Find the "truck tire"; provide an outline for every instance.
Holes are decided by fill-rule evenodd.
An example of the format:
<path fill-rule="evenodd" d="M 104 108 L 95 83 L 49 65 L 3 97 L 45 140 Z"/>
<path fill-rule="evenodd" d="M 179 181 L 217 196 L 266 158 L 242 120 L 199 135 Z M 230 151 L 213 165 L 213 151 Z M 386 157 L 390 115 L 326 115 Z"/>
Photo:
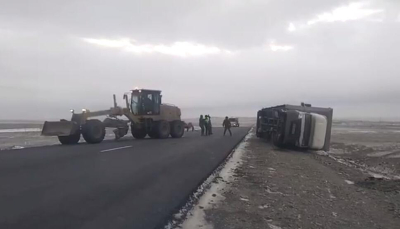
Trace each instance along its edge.
<path fill-rule="evenodd" d="M 183 136 L 185 128 L 184 127 L 184 123 L 181 121 L 178 120 L 176 121 L 171 122 L 171 128 L 170 133 L 172 138 L 181 138 Z"/>
<path fill-rule="evenodd" d="M 79 142 L 80 138 L 80 135 L 81 137 L 79 130 L 78 132 L 72 135 L 66 136 L 58 136 L 59 142 L 63 145 L 68 145 L 77 144 Z"/>
<path fill-rule="evenodd" d="M 157 123 L 157 132 L 158 138 L 163 139 L 168 138 L 170 134 L 171 131 L 169 122 L 165 121 L 166 120 L 162 120 Z"/>
<path fill-rule="evenodd" d="M 283 145 L 282 139 L 282 135 L 277 133 L 273 133 L 275 134 L 272 134 L 272 139 L 273 145 L 277 146 L 278 147 L 282 147 Z"/>
<path fill-rule="evenodd" d="M 261 132 L 261 137 L 262 137 L 268 141 L 272 140 L 271 139 L 271 133 L 264 133 L 266 134 L 262 133 Z"/>
<path fill-rule="evenodd" d="M 105 136 L 105 127 L 103 123 L 100 120 L 94 119 L 90 120 L 87 120 L 85 124 L 83 125 L 82 126 L 82 135 L 86 142 L 90 144 L 94 144 L 99 143 L 103 141 Z"/>
<path fill-rule="evenodd" d="M 145 129 L 143 128 L 135 128 L 132 124 L 131 129 L 132 136 L 136 139 L 141 139 L 145 138 L 147 134 Z"/>

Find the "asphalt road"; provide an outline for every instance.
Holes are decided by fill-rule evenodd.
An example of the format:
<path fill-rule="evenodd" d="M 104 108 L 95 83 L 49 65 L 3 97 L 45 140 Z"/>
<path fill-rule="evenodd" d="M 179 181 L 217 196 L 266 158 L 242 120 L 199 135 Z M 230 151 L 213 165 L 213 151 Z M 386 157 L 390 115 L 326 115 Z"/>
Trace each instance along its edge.
<path fill-rule="evenodd" d="M 0 151 L 0 229 L 17 228 L 38 228 L 42 229 L 69 228 L 131 228 L 158 228 L 165 224 L 171 215 L 183 205 L 187 199 L 225 158 L 247 133 L 248 128 L 233 128 L 233 137 L 222 137 L 222 128 L 214 128 L 214 135 L 206 137 L 199 136 L 199 132 L 189 132 L 181 139 L 175 139 L 155 140 L 151 139 L 137 140 L 126 138 L 118 142 L 108 141 L 96 145 L 82 144 L 71 146 L 49 146 L 6 151 Z"/>

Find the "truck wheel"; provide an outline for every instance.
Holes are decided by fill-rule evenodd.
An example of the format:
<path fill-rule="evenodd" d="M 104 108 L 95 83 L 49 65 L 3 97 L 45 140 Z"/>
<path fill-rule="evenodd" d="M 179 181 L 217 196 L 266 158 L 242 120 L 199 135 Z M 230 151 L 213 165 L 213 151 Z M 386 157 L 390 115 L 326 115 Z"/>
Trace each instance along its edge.
<path fill-rule="evenodd" d="M 282 138 L 281 134 L 274 133 L 272 136 L 272 140 L 273 144 L 274 145 L 278 147 L 282 147 L 283 143 L 282 142 Z"/>
<path fill-rule="evenodd" d="M 82 126 L 82 135 L 86 142 L 90 144 L 94 144 L 102 142 L 105 136 L 105 127 L 103 123 L 100 120 L 94 119 L 90 120 L 87 120 L 85 124 L 83 125 Z"/>
<path fill-rule="evenodd" d="M 162 120 L 158 122 L 157 127 L 157 133 L 159 138 L 164 139 L 169 137 L 171 131 L 170 130 L 170 126 L 169 122 L 165 121 L 166 120 Z"/>
<path fill-rule="evenodd" d="M 68 145 L 77 144 L 79 142 L 80 138 L 80 132 L 78 131 L 77 133 L 72 135 L 66 136 L 58 136 L 58 138 L 61 144 L 64 145 Z"/>
<path fill-rule="evenodd" d="M 143 128 L 135 128 L 132 124 L 131 129 L 132 136 L 136 139 L 141 139 L 145 138 L 147 134 L 145 129 Z"/>
<path fill-rule="evenodd" d="M 171 136 L 174 138 L 181 138 L 183 136 L 184 132 L 184 123 L 181 121 L 175 121 L 171 122 L 171 128 L 170 133 L 171 131 Z"/>

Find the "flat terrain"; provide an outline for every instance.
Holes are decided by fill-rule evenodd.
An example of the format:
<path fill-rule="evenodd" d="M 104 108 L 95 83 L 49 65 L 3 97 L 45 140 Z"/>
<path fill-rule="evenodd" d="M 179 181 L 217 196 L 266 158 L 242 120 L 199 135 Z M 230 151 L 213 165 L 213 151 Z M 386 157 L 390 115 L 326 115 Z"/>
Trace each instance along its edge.
<path fill-rule="evenodd" d="M 218 178 L 212 183 L 223 188 L 211 188 L 211 190 L 223 190 L 219 193 L 213 192 L 207 206 L 194 206 L 195 210 L 203 210 L 204 220 L 199 220 L 196 227 L 190 228 L 216 228 L 220 229 L 249 228 L 269 228 L 273 229 L 290 228 L 316 228 L 342 229 L 387 228 L 396 229 L 400 228 L 400 190 L 399 169 L 400 161 L 398 147 L 398 125 L 375 123 L 362 123 L 355 126 L 344 126 L 334 128 L 332 137 L 333 145 L 332 150 L 329 154 L 322 152 L 307 152 L 276 148 L 264 140 L 253 137 L 247 140 L 246 148 L 242 156 L 242 164 L 234 168 L 232 180 Z"/>
<path fill-rule="evenodd" d="M 108 141 L 94 145 L 82 144 L 71 146 L 63 146 L 57 145 L 16 150 L 5 150 L 0 152 L 0 228 L 111 228 L 156 228 L 164 225 L 173 212 L 177 211 L 186 200 L 226 157 L 247 133 L 249 128 L 233 128 L 233 137 L 222 137 L 222 128 L 214 128 L 214 135 L 206 137 L 199 136 L 199 132 L 189 132 L 181 139 L 152 140 L 154 139 L 135 140 L 126 138 L 118 142 Z"/>
<path fill-rule="evenodd" d="M 400 178 L 400 123 L 396 122 L 349 122 L 343 121 L 336 123 L 332 131 L 332 141 L 330 153 L 332 156 L 356 167 L 362 168 L 367 171 L 382 174 L 391 177 L 396 177 Z"/>

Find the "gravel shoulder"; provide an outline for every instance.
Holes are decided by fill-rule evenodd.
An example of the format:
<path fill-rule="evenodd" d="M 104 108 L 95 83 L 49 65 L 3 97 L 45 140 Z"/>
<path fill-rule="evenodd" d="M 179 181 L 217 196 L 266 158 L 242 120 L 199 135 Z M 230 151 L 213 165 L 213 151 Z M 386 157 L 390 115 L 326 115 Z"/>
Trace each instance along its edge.
<path fill-rule="evenodd" d="M 241 165 L 235 168 L 233 181 L 227 182 L 219 178 L 215 182 L 225 186 L 221 193 L 216 193 L 215 198 L 219 198 L 218 204 L 211 205 L 212 207 L 204 209 L 205 219 L 208 223 L 208 227 L 219 228 L 314 228 L 400 228 L 400 184 L 398 180 L 389 180 L 371 177 L 371 175 L 359 169 L 339 162 L 331 157 L 313 153 L 284 150 L 275 148 L 265 141 L 252 137 L 248 141 Z M 199 225 L 198 228 L 205 228 L 205 225 Z"/>

